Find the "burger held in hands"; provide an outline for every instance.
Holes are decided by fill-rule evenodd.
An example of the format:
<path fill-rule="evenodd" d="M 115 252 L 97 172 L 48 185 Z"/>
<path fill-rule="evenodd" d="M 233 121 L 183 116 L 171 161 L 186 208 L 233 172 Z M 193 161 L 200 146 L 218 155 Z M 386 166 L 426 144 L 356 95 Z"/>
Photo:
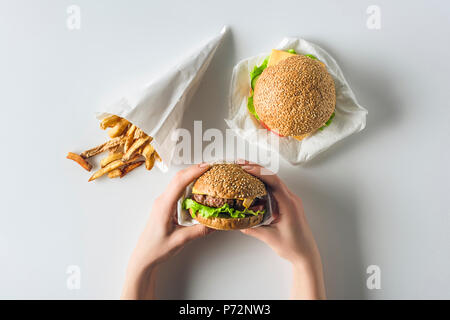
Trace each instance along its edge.
<path fill-rule="evenodd" d="M 334 82 L 325 65 L 313 55 L 299 55 L 292 49 L 287 51 L 273 50 L 260 66 L 256 66 L 250 74 L 251 88 L 248 100 L 248 110 L 261 125 L 281 137 L 292 137 L 301 140 L 313 134 L 318 130 L 322 130 L 330 124 L 335 114 L 336 96 Z"/>
<path fill-rule="evenodd" d="M 192 189 L 192 194 L 183 200 L 183 209 L 188 210 L 192 218 L 196 220 L 200 223 L 214 229 L 225 230 L 243 229 L 255 226 L 262 223 L 268 207 L 268 197 L 266 188 L 263 182 L 256 177 L 243 170 L 240 165 L 234 164 L 215 164 L 194 182 Z"/>

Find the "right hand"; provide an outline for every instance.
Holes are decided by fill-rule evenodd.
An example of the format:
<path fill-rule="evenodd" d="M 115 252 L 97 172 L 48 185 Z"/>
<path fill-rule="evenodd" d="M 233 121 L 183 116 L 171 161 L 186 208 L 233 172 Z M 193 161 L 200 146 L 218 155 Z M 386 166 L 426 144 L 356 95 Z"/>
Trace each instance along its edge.
<path fill-rule="evenodd" d="M 244 170 L 257 177 L 265 183 L 272 197 L 276 201 L 273 211 L 274 221 L 270 225 L 240 230 L 245 234 L 256 238 L 264 242 L 272 248 L 278 255 L 294 264 L 307 262 L 308 264 L 316 262 L 320 263 L 320 255 L 315 241 L 304 212 L 302 201 L 298 196 L 291 192 L 278 176 L 268 170 L 256 164 L 245 161 L 240 163 Z"/>

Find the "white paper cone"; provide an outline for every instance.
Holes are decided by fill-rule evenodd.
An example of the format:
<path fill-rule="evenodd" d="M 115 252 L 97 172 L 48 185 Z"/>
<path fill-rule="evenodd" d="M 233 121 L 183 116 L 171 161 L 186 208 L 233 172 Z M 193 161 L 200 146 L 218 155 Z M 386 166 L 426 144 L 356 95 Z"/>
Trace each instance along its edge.
<path fill-rule="evenodd" d="M 353 133 L 358 132 L 365 128 L 367 111 L 357 101 L 334 58 L 320 47 L 303 39 L 285 38 L 276 48 L 282 50 L 294 49 L 298 54 L 312 54 L 326 64 L 328 71 L 334 79 L 336 91 L 336 102 L 335 117 L 329 126 L 300 141 L 287 137 L 279 137 L 273 134 L 267 135 L 257 131 L 263 127 L 254 120 L 247 110 L 247 101 L 250 89 L 250 72 L 256 65 L 260 65 L 269 53 L 263 54 L 243 60 L 234 67 L 229 95 L 229 119 L 225 119 L 226 123 L 236 134 L 249 142 L 263 148 L 277 152 L 288 161 L 293 164 L 298 164 L 306 162 L 338 141 L 343 139 Z M 275 137 L 278 141 L 279 148 L 275 149 L 270 140 Z"/>
<path fill-rule="evenodd" d="M 96 115 L 99 120 L 111 114 L 114 114 L 124 118 L 134 124 L 150 136 L 153 137 L 152 144 L 162 159 L 162 163 L 158 162 L 154 163 L 163 171 L 167 171 L 175 149 L 176 141 L 172 138 L 172 134 L 180 125 L 187 104 L 198 85 L 226 31 L 224 26 L 220 34 L 207 41 L 201 46 L 161 76 L 147 85 L 140 91 L 135 94 L 124 96 L 118 101 Z"/>

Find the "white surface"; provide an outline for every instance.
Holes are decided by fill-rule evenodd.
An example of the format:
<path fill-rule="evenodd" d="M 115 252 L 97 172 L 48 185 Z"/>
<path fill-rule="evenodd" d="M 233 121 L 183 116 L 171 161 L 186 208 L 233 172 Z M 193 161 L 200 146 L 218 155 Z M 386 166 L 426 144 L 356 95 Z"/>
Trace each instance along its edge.
<path fill-rule="evenodd" d="M 304 199 L 305 208 L 323 257 L 329 298 L 450 298 L 450 256 L 448 186 L 450 96 L 448 88 L 449 62 L 449 5 L 443 2 L 377 1 L 382 13 L 380 31 L 366 28 L 366 10 L 372 1 L 223 1 L 207 4 L 203 1 L 78 1 L 0 1 L 0 73 L 3 153 L 1 159 L 0 298 L 118 298 L 127 260 L 147 217 L 152 202 L 176 171 L 133 174 L 121 181 L 101 181 L 87 184 L 88 174 L 65 158 L 66 153 L 102 141 L 105 137 L 93 115 L 104 99 L 125 83 L 163 70 L 205 38 L 213 36 L 225 23 L 232 28 L 210 65 L 184 119 L 184 128 L 193 129 L 193 120 L 203 120 L 203 128 L 225 128 L 228 87 L 232 68 L 239 60 L 270 49 L 285 35 L 299 36 L 319 44 L 336 58 L 359 101 L 369 112 L 366 130 L 342 141 L 303 167 L 294 167 L 281 160 L 280 175 L 292 189 Z M 165 266 L 161 275 L 159 295 L 168 298 L 283 298 L 288 297 L 291 277 L 289 265 L 258 241 L 235 232 L 214 234 L 206 241 L 195 241 Z M 73 3 L 80 5 L 82 16 L 81 31 L 69 31 L 66 27 L 66 8 Z M 382 290 L 367 290 L 366 285 L 366 267 L 372 264 L 380 265 L 382 273 Z M 81 267 L 81 290 L 67 290 L 66 269 L 70 264 Z M 178 46 L 166 41 L 168 35 L 178 40 Z M 261 282 L 269 271 L 273 276 Z"/>
<path fill-rule="evenodd" d="M 318 45 L 301 38 L 285 37 L 275 48 L 281 50 L 293 49 L 299 54 L 311 54 L 325 64 L 328 71 L 334 81 L 336 96 L 335 116 L 325 130 L 318 130 L 313 134 L 299 141 L 294 138 L 280 137 L 275 134 L 267 134 L 268 132 L 248 111 L 248 98 L 251 87 L 249 75 L 255 66 L 259 66 L 270 53 L 270 51 L 260 55 L 246 58 L 234 66 L 231 80 L 229 101 L 230 105 L 230 112 L 226 123 L 239 137 L 264 149 L 276 152 L 291 164 L 295 165 L 305 163 L 343 139 L 364 129 L 366 124 L 367 110 L 358 103 L 338 64 L 331 55 Z"/>

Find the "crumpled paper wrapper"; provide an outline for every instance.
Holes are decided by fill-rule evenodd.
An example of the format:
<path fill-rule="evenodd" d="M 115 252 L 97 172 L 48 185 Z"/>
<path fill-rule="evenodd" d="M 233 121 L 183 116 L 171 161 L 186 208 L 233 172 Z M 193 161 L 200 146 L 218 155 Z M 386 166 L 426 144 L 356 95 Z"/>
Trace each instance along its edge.
<path fill-rule="evenodd" d="M 306 162 L 327 149 L 338 141 L 365 128 L 367 110 L 358 103 L 353 92 L 344 77 L 341 70 L 333 57 L 317 45 L 300 38 L 284 38 L 275 49 L 284 50 L 293 49 L 300 54 L 312 54 L 326 64 L 328 71 L 334 79 L 336 92 L 336 102 L 335 117 L 329 126 L 300 141 L 290 137 L 278 137 L 272 133 L 268 135 L 264 130 L 264 135 L 258 130 L 263 128 L 247 110 L 247 101 L 250 89 L 250 72 L 256 65 L 260 65 L 270 53 L 262 54 L 242 60 L 233 69 L 229 98 L 229 119 L 224 119 L 229 127 L 239 136 L 251 143 L 256 143 L 259 147 L 276 152 L 292 164 L 300 164 Z M 276 143 L 270 143 L 274 135 L 278 142 L 278 149 Z"/>
<path fill-rule="evenodd" d="M 100 120 L 112 114 L 125 118 L 145 132 L 149 136 L 153 137 L 152 144 L 163 161 L 155 163 L 163 172 L 167 171 L 172 159 L 176 144 L 176 140 L 171 136 L 179 126 L 190 97 L 192 96 L 226 32 L 227 28 L 225 26 L 219 34 L 207 41 L 165 73 L 136 92 L 131 94 L 125 95 L 116 102 L 95 115 Z"/>
<path fill-rule="evenodd" d="M 184 199 L 189 198 L 192 194 L 192 188 L 195 182 L 194 180 L 186 189 L 182 197 L 178 200 L 177 205 L 177 221 L 179 225 L 186 226 L 191 226 L 200 223 L 192 218 L 188 210 L 183 209 L 182 204 Z M 252 227 L 253 228 L 263 225 L 269 225 L 274 219 L 272 213 L 273 206 L 272 201 L 273 201 L 269 192 L 267 194 L 267 202 L 266 211 L 264 214 L 263 221 L 259 224 Z M 215 161 L 210 164 L 223 163 L 233 163 L 230 161 Z"/>

